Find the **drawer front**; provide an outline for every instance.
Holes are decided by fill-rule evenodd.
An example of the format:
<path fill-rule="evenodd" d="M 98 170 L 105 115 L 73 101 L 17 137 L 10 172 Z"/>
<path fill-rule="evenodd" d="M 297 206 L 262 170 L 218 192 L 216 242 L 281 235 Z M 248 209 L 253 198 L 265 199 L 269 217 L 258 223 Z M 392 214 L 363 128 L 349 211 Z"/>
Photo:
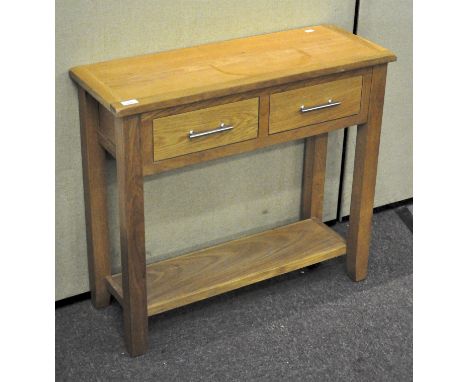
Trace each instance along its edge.
<path fill-rule="evenodd" d="M 258 98 L 245 100 L 170 116 L 154 119 L 153 124 L 154 161 L 158 161 L 208 149 L 257 138 L 258 132 Z"/>
<path fill-rule="evenodd" d="M 361 100 L 362 80 L 362 76 L 358 76 L 349 78 L 273 94 L 270 99 L 270 115 L 269 134 L 272 134 L 327 121 L 358 114 L 360 110 Z"/>
<path fill-rule="evenodd" d="M 154 161 L 162 160 L 230 144 L 257 138 L 258 132 L 258 97 L 243 101 L 235 102 L 223 105 L 215 106 L 180 114 L 154 119 L 153 125 Z"/>

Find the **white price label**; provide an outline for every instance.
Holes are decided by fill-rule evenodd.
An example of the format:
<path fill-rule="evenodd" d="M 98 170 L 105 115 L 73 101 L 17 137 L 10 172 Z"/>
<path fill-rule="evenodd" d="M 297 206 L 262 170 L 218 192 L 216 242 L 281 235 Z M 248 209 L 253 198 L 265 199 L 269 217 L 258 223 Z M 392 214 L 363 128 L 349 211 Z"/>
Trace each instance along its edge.
<path fill-rule="evenodd" d="M 124 106 L 133 105 L 133 104 L 137 104 L 140 102 L 136 99 L 128 99 L 130 100 L 121 101 L 120 103 Z"/>

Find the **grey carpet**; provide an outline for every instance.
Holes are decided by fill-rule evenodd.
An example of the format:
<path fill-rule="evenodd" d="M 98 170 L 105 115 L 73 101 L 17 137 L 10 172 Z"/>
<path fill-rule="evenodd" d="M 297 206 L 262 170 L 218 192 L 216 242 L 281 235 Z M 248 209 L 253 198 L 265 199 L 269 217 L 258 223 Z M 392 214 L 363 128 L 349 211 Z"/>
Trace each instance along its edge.
<path fill-rule="evenodd" d="M 125 351 L 122 336 L 121 309 L 116 302 L 102 310 L 95 310 L 87 300 L 56 309 L 56 381 L 339 381 L 412 381 L 412 235 L 393 209 L 374 214 L 372 243 L 368 279 L 354 284 L 345 274 L 343 257 L 325 262 L 315 268 L 301 270 L 150 318 L 149 324 L 150 348 L 149 353 L 137 358 L 129 358 Z M 339 223 L 332 228 L 344 235 L 348 223 Z"/>

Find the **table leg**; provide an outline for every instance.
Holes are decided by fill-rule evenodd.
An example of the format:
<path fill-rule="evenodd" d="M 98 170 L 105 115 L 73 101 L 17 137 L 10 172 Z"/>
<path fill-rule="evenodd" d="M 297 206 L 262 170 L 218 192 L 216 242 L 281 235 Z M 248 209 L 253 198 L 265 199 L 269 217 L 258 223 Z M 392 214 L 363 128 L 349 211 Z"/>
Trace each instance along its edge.
<path fill-rule="evenodd" d="M 314 217 L 321 221 L 323 217 L 323 206 L 326 164 L 328 133 L 324 133 L 316 136 L 310 137 L 305 139 L 303 174 L 301 213 L 301 218 L 306 219 Z"/>
<path fill-rule="evenodd" d="M 349 228 L 347 242 L 347 270 L 350 277 L 355 281 L 366 279 L 367 273 L 374 199 L 380 138 L 387 66 L 382 65 L 374 67 L 372 77 L 369 109 L 367 123 L 358 126 L 357 131 L 351 203 Z"/>
<path fill-rule="evenodd" d="M 87 243 L 89 283 L 91 292 L 92 303 L 97 309 L 107 306 L 110 301 L 110 295 L 106 286 L 105 278 L 111 274 L 109 251 L 106 194 L 105 163 L 105 152 L 98 142 L 97 131 L 99 120 L 97 101 L 84 90 L 79 87 L 79 101 L 83 179 Z"/>
<path fill-rule="evenodd" d="M 123 308 L 125 337 L 127 348 L 131 356 L 137 356 L 146 352 L 148 345 L 148 320 L 147 305 L 145 247 L 144 204 L 143 183 L 140 132 L 140 117 L 129 117 L 116 120 L 116 151 L 119 206 L 122 270 Z"/>

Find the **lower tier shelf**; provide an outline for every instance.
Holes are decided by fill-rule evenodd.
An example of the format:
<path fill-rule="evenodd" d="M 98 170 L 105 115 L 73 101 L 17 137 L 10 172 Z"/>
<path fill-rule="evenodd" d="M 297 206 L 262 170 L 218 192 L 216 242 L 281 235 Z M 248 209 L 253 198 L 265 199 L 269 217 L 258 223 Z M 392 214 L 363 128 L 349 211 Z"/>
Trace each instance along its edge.
<path fill-rule="evenodd" d="M 185 255 L 147 265 L 147 290 L 148 314 L 153 315 L 229 291 L 345 254 L 346 246 L 344 239 L 338 234 L 322 223 L 314 219 L 307 219 L 285 226 L 225 243 Z M 121 304 L 123 300 L 122 275 L 117 274 L 107 278 L 109 290 Z"/>

